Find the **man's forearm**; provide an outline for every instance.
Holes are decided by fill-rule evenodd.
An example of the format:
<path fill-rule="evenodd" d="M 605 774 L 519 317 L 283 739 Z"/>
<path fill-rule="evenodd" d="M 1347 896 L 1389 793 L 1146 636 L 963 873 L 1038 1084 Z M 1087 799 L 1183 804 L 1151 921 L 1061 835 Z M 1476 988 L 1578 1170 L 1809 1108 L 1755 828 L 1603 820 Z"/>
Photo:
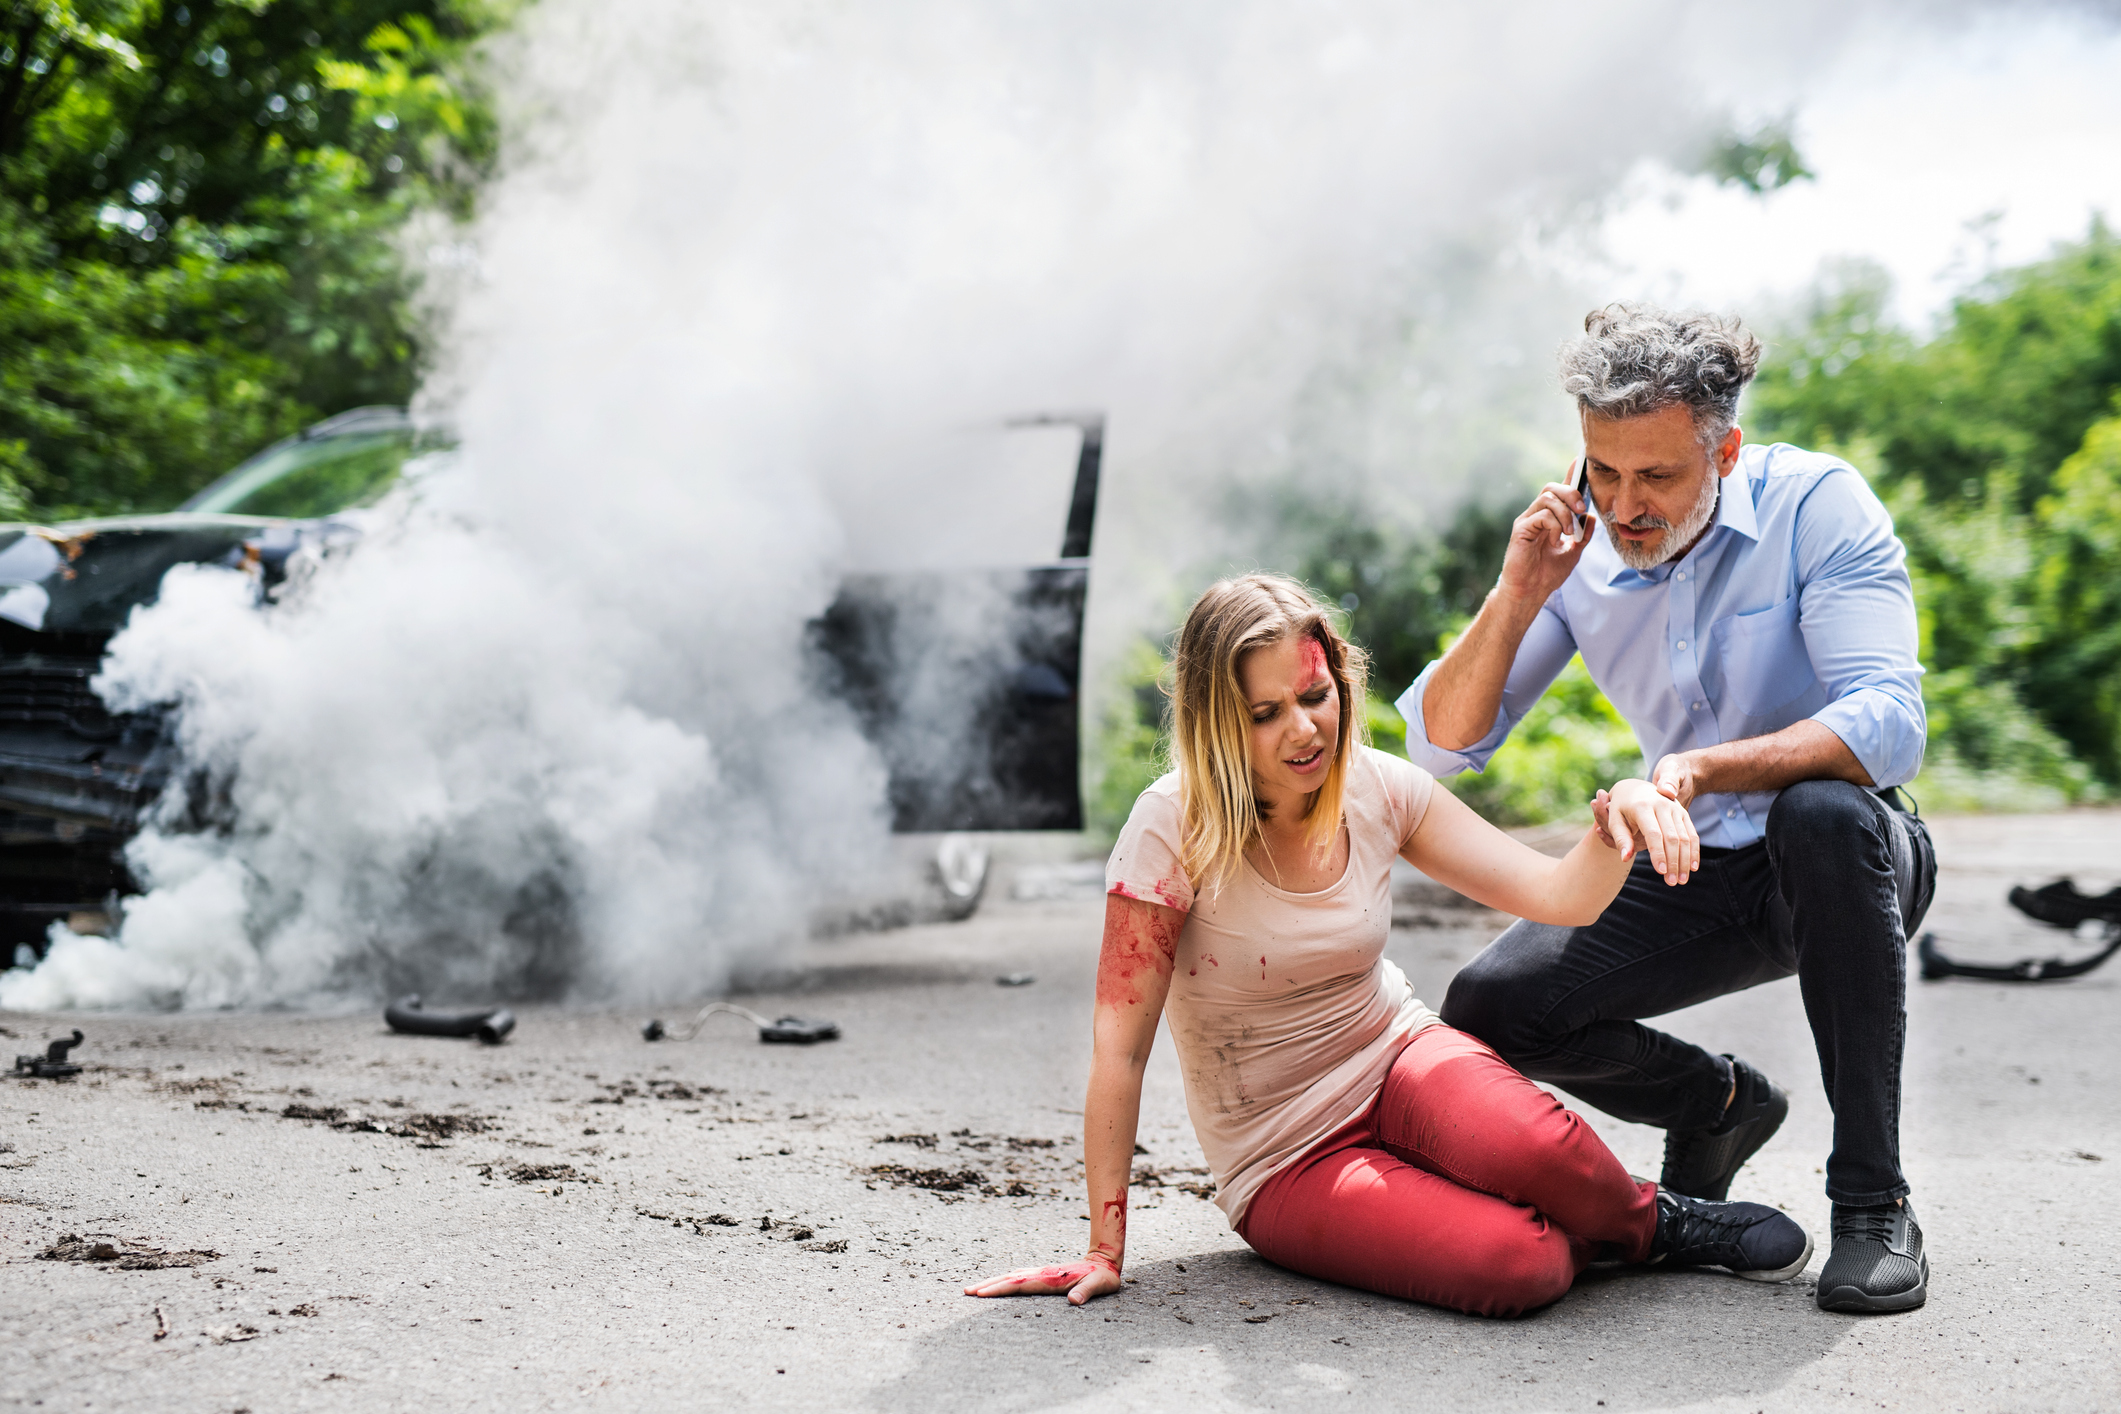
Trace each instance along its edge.
<path fill-rule="evenodd" d="M 1464 750 L 1491 732 L 1517 651 L 1542 606 L 1542 601 L 1527 602 L 1506 596 L 1499 587 L 1491 591 L 1471 625 L 1446 653 L 1422 696 L 1422 713 L 1429 742 L 1445 750 Z"/>
<path fill-rule="evenodd" d="M 1771 734 L 1681 753 L 1691 770 L 1695 794 L 1732 794 L 1783 789 L 1800 781 L 1827 779 L 1848 781 L 1866 787 L 1875 782 L 1842 738 L 1824 724 L 1808 719 Z"/>

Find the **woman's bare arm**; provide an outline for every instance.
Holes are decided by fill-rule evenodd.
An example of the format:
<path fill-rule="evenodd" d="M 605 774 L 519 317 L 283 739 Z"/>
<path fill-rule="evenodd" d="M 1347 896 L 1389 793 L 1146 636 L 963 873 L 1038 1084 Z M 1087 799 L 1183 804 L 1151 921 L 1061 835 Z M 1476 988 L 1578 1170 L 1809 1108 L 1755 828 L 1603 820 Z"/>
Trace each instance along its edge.
<path fill-rule="evenodd" d="M 1681 884 L 1699 867 L 1699 840 L 1687 811 L 1641 780 L 1619 782 L 1600 812 L 1613 836 L 1609 841 L 1594 827 L 1564 859 L 1554 860 L 1509 837 L 1443 789 L 1435 790 L 1424 818 L 1401 854 L 1432 878 L 1478 902 L 1531 921 L 1581 927 L 1596 920 L 1620 890 L 1637 848 L 1645 848 L 1668 884 Z"/>
<path fill-rule="evenodd" d="M 1066 1293 L 1075 1305 L 1121 1288 L 1126 1234 L 1127 1198 L 1137 1129 L 1142 1079 L 1170 982 L 1178 940 L 1186 915 L 1173 908 L 1108 894 L 1104 935 L 1098 966 L 1092 1070 L 1084 1111 L 1084 1157 L 1091 1223 L 1089 1252 L 1082 1260 L 1038 1268 L 1022 1268 L 965 1289 L 970 1296 Z"/>

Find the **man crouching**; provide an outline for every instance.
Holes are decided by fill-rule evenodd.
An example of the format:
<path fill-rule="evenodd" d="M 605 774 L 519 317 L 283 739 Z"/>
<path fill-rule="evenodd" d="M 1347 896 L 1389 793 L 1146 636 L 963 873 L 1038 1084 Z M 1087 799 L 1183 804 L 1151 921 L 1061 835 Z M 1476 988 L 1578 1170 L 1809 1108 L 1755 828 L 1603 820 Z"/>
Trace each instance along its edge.
<path fill-rule="evenodd" d="M 1821 1308 L 1863 1312 L 1907 1311 L 1925 1301 L 1928 1266 L 1898 1156 L 1906 944 L 1930 903 L 1936 866 L 1929 834 L 1893 788 L 1917 774 L 1926 741 L 1915 614 L 1904 551 L 1883 505 L 1846 461 L 1786 445 L 1746 446 L 1735 415 L 1761 346 L 1737 319 L 1621 304 L 1595 311 L 1561 355 L 1562 387 L 1578 401 L 1585 452 L 1569 485 L 1549 484 L 1515 523 L 1499 581 L 1467 632 L 1400 699 L 1411 759 L 1438 776 L 1482 767 L 1575 653 L 1636 733 L 1661 791 L 1687 808 L 1702 840 L 1699 879 L 1677 869 L 1660 877 L 1642 853 L 1620 895 L 1595 924 L 1573 928 L 1518 922 L 1457 974 L 1442 1009 L 1443 1020 L 1484 1040 L 1521 1071 L 1622 1118 L 1667 1130 L 1662 1185 L 1684 1195 L 1723 1200 L 1736 1173 L 1783 1122 L 1787 1095 L 1752 1066 L 1643 1025 L 1638 1021 L 1795 973 L 1815 1039 L 1836 1129 L 1825 1171 L 1834 1244 L 1817 1286 Z"/>

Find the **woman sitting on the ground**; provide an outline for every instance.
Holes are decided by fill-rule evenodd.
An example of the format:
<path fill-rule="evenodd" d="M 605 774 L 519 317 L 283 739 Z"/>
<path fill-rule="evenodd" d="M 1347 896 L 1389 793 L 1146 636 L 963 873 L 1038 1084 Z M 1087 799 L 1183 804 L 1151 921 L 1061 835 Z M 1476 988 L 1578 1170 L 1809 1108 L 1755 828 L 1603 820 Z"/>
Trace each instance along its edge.
<path fill-rule="evenodd" d="M 1521 917 L 1567 925 L 1590 924 L 1616 896 L 1638 847 L 1675 886 L 1699 866 L 1699 843 L 1687 812 L 1638 779 L 1598 792 L 1596 826 L 1560 861 L 1538 854 L 1480 819 L 1411 763 L 1360 744 L 1365 661 L 1301 584 L 1257 573 L 1213 585 L 1191 610 L 1177 645 L 1172 725 L 1177 769 L 1142 793 L 1111 857 L 1084 1139 L 1091 1222 L 1090 1254 L 1080 1262 L 1017 1270 L 966 1289 L 975 1296 L 1066 1293 L 1075 1304 L 1121 1289 L 1129 1186 L 1144 1068 L 1166 1002 L 1193 1122 L 1232 1228 L 1269 1261 L 1313 1277 L 1471 1312 L 1511 1316 L 1557 1300 L 1592 1259 L 1720 1267 L 1757 1280 L 1784 1280 L 1802 1270 L 1812 1248 L 1804 1229 L 1771 1207 L 1690 1199 L 1631 1178 L 1586 1122 L 1415 999 L 1401 970 L 1385 959 L 1394 855 L 1481 903 Z"/>

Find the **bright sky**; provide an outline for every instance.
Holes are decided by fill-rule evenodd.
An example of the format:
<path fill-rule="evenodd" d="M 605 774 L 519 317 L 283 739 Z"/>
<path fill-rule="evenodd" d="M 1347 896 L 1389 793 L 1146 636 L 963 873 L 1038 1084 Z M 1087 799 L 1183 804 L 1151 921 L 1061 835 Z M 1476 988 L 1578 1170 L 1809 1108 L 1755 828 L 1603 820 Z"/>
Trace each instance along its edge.
<path fill-rule="evenodd" d="M 1651 298 L 1754 311 L 1764 295 L 1786 297 L 1810 285 L 1823 260 L 1852 255 L 1871 258 L 1893 273 L 1900 318 L 1924 330 L 1959 288 L 1986 269 L 2038 258 L 2057 240 L 2082 238 L 2095 210 L 2121 224 L 2121 27 L 2058 17 L 2033 20 L 2020 15 L 1928 41 L 1903 29 L 1890 40 L 1859 45 L 1815 83 L 1796 115 L 1797 146 L 1818 177 L 1761 197 L 1644 168 L 1605 228 L 1607 252 L 1622 276 Z"/>

